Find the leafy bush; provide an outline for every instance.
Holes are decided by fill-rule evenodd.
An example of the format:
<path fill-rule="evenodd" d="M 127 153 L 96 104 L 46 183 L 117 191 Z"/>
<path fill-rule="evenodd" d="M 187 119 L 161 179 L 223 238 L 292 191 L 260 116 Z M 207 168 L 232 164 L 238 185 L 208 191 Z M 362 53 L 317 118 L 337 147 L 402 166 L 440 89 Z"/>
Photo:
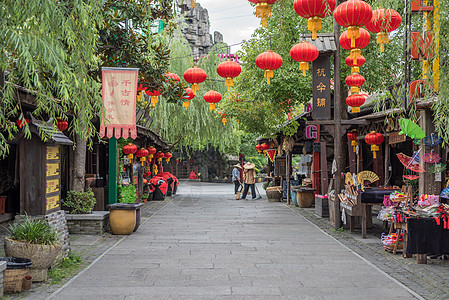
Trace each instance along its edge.
<path fill-rule="evenodd" d="M 44 220 L 30 219 L 29 216 L 25 216 L 25 219 L 20 223 L 10 224 L 8 229 L 9 237 L 14 240 L 22 241 L 26 241 L 32 244 L 38 244 L 53 245 L 58 243 L 58 235 L 56 231 Z"/>
<path fill-rule="evenodd" d="M 71 252 L 69 252 L 68 256 L 64 258 L 60 264 L 56 266 L 51 268 L 48 273 L 49 276 L 51 280 L 51 284 L 58 284 L 65 278 L 66 278 L 71 275 L 74 275 L 74 272 L 78 270 L 81 265 L 82 261 L 82 257 L 78 255 Z"/>
<path fill-rule="evenodd" d="M 89 188 L 84 192 L 68 191 L 67 196 L 64 202 L 65 206 L 71 209 L 71 214 L 86 214 L 91 213 L 95 205 L 96 201 L 94 194 L 91 188 Z"/>
<path fill-rule="evenodd" d="M 136 193 L 136 189 L 134 185 L 130 184 L 129 185 L 121 186 L 119 186 L 119 198 L 118 202 L 123 203 L 135 203 L 135 201 L 137 197 Z"/>

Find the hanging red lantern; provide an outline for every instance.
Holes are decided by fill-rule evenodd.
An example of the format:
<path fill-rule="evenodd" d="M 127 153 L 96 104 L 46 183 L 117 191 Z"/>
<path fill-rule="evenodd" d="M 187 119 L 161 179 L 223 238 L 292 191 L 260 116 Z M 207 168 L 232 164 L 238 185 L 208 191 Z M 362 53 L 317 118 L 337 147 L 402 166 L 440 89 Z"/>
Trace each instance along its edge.
<path fill-rule="evenodd" d="M 304 41 L 304 42 L 297 44 L 292 47 L 290 51 L 290 55 L 294 60 L 299 62 L 299 69 L 303 71 L 303 76 L 306 76 L 306 71 L 309 70 L 309 66 L 308 62 L 314 61 L 317 58 L 319 54 L 318 48 L 314 45 Z"/>
<path fill-rule="evenodd" d="M 227 117 L 226 114 L 223 113 L 221 116 L 222 121 L 223 125 L 225 125 L 227 121 Z"/>
<path fill-rule="evenodd" d="M 143 87 L 143 86 L 141 83 L 137 88 L 138 92 L 136 97 L 137 101 L 141 101 L 144 94 L 147 88 L 148 87 Z"/>
<path fill-rule="evenodd" d="M 219 76 L 225 78 L 225 86 L 226 86 L 228 91 L 229 91 L 231 86 L 233 86 L 233 78 L 239 76 L 242 70 L 241 66 L 237 62 L 229 60 L 228 60 L 221 63 L 217 66 L 217 72 Z"/>
<path fill-rule="evenodd" d="M 360 69 L 359 67 L 361 67 L 366 61 L 365 57 L 361 55 L 356 59 L 356 63 L 354 65 L 354 59 L 352 59 L 349 55 L 345 60 L 346 64 L 350 67 L 351 67 L 351 73 L 359 73 Z"/>
<path fill-rule="evenodd" d="M 68 127 L 68 122 L 66 120 L 60 119 L 58 117 L 56 124 L 56 125 L 61 132 L 67 129 Z"/>
<path fill-rule="evenodd" d="M 262 19 L 262 27 L 266 27 L 267 25 L 267 19 L 271 17 L 271 5 L 275 3 L 278 0 L 248 0 L 249 2 L 257 4 L 256 5 L 256 17 L 258 17 Z"/>
<path fill-rule="evenodd" d="M 148 158 L 149 156 L 149 158 L 150 163 L 154 155 L 157 151 L 156 148 L 152 147 L 154 146 L 148 146 L 150 147 L 146 148 L 149 153 Z"/>
<path fill-rule="evenodd" d="M 148 90 L 146 90 L 145 93 L 150 96 L 151 96 L 151 103 L 152 107 L 156 107 L 155 106 L 158 101 L 157 97 L 161 95 L 161 93 L 157 90 L 155 90 L 152 92 Z"/>
<path fill-rule="evenodd" d="M 187 95 L 182 97 L 183 99 L 188 100 L 183 102 L 183 106 L 186 110 L 189 106 L 189 101 L 193 99 L 195 96 L 195 95 L 194 91 L 190 88 L 183 89 Z"/>
<path fill-rule="evenodd" d="M 196 93 L 199 89 L 199 83 L 201 83 L 205 81 L 207 77 L 207 76 L 206 72 L 202 69 L 196 66 L 193 67 L 186 70 L 184 74 L 184 78 L 187 82 L 192 84 L 192 90 L 194 94 L 195 95 L 197 94 Z"/>
<path fill-rule="evenodd" d="M 365 79 L 362 75 L 355 73 L 352 74 L 346 77 L 345 82 L 350 88 L 351 93 L 359 93 L 359 87 L 363 85 L 365 83 Z"/>
<path fill-rule="evenodd" d="M 172 158 L 172 154 L 168 152 L 166 153 L 164 153 L 164 157 L 166 160 L 167 165 L 170 161 L 170 158 Z"/>
<path fill-rule="evenodd" d="M 372 17 L 373 13 L 371 6 L 367 3 L 361 0 L 349 0 L 344 2 L 337 6 L 334 13 L 334 17 L 337 23 L 342 26 L 348 28 L 348 32 L 347 39 L 350 39 L 350 43 L 351 47 L 355 47 L 355 40 L 360 37 L 360 27 L 365 25 L 369 23 Z"/>
<path fill-rule="evenodd" d="M 373 11 L 372 17 L 370 21 L 366 26 L 367 29 L 372 32 L 377 34 L 376 42 L 380 45 L 381 52 L 384 52 L 385 44 L 389 42 L 389 38 L 388 33 L 394 31 L 400 26 L 401 22 L 401 18 L 400 14 L 396 11 L 392 9 L 385 9 L 381 8 Z"/>
<path fill-rule="evenodd" d="M 161 163 L 162 162 L 162 158 L 166 157 L 165 156 L 164 153 L 159 151 L 160 152 L 155 153 L 154 157 L 157 159 L 158 163 Z"/>
<path fill-rule="evenodd" d="M 270 50 L 269 51 L 262 53 L 257 56 L 255 61 L 257 66 L 261 69 L 265 71 L 264 73 L 264 77 L 267 78 L 267 84 L 270 84 L 270 79 L 273 78 L 273 70 L 275 70 L 281 67 L 283 62 L 282 57 L 278 54 Z"/>
<path fill-rule="evenodd" d="M 209 107 L 211 112 L 212 111 L 215 109 L 215 104 L 219 102 L 222 98 L 221 94 L 213 90 L 211 90 L 204 95 L 204 100 L 211 105 Z"/>
<path fill-rule="evenodd" d="M 365 102 L 365 96 L 358 94 L 352 94 L 346 98 L 346 102 L 348 106 L 352 107 L 352 113 L 359 113 L 360 111 L 360 106 L 362 106 Z"/>
<path fill-rule="evenodd" d="M 146 158 L 149 154 L 148 150 L 144 148 L 139 149 L 136 153 L 136 156 L 139 157 L 142 165 L 143 166 L 146 159 Z"/>
<path fill-rule="evenodd" d="M 336 4 L 336 0 L 294 0 L 294 8 L 297 14 L 304 18 L 308 19 L 308 30 L 312 31 L 312 40 L 315 40 L 317 37 L 317 31 L 322 29 L 322 24 L 321 19 L 331 14 L 334 9 Z"/>
<path fill-rule="evenodd" d="M 25 124 L 25 123 L 26 121 L 27 125 L 29 123 L 29 119 L 25 118 L 25 121 L 25 122 L 23 122 L 21 121 L 23 120 L 17 119 L 16 122 L 19 128 L 22 128 Z"/>
<path fill-rule="evenodd" d="M 374 132 L 376 131 L 371 131 L 370 133 L 365 136 L 365 142 L 370 145 L 371 145 L 371 150 L 373 153 L 373 159 L 376 159 L 376 151 L 379 151 L 379 147 L 378 145 L 382 144 L 384 141 L 384 136 L 380 133 Z"/>
<path fill-rule="evenodd" d="M 356 152 L 356 147 L 358 144 L 358 139 L 357 141 L 358 135 L 358 134 L 357 130 L 352 130 L 352 131 L 347 133 L 347 137 L 350 142 L 351 140 L 351 146 L 353 146 L 353 152 Z"/>
<path fill-rule="evenodd" d="M 260 146 L 261 150 L 265 151 L 269 149 L 270 149 L 270 145 L 267 143 L 262 143 Z"/>
<path fill-rule="evenodd" d="M 171 73 L 166 73 L 165 76 L 166 77 L 169 79 L 172 79 L 176 81 L 176 82 L 180 82 L 181 79 L 180 78 L 176 73 L 173 73 L 169 72 Z"/>
<path fill-rule="evenodd" d="M 361 49 L 365 48 L 369 43 L 370 41 L 370 35 L 368 31 L 363 28 L 360 28 L 360 35 L 359 37 L 355 39 L 355 46 L 351 46 L 351 42 L 347 39 L 348 32 L 347 30 L 342 33 L 339 39 L 339 42 L 341 46 L 345 49 L 350 51 L 350 57 L 354 60 L 354 64 L 358 63 L 357 62 L 357 58 L 361 56 Z"/>
<path fill-rule="evenodd" d="M 261 149 L 261 145 L 259 143 L 257 146 L 256 144 L 256 148 L 257 150 L 259 155 L 264 151 Z"/>
<path fill-rule="evenodd" d="M 122 148 L 122 152 L 127 155 L 128 161 L 131 162 L 133 158 L 133 154 L 136 153 L 137 149 L 137 148 L 134 144 L 128 143 L 130 144 L 126 145 Z"/>

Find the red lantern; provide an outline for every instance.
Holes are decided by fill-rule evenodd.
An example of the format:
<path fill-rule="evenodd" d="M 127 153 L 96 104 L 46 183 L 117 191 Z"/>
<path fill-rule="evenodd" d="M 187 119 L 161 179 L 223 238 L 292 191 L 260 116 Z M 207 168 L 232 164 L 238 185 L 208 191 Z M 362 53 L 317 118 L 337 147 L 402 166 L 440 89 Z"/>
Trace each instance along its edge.
<path fill-rule="evenodd" d="M 223 125 L 225 125 L 227 121 L 227 117 L 226 114 L 222 114 L 221 117 Z"/>
<path fill-rule="evenodd" d="M 376 42 L 381 46 L 381 52 L 384 52 L 385 44 L 389 42 L 388 32 L 391 32 L 395 30 L 400 26 L 401 22 L 401 18 L 400 14 L 396 11 L 392 9 L 385 9 L 381 8 L 373 11 L 373 15 L 370 21 L 366 26 L 367 29 L 372 32 L 377 34 L 377 38 Z"/>
<path fill-rule="evenodd" d="M 186 110 L 189 106 L 189 101 L 193 99 L 195 96 L 195 95 L 194 91 L 190 88 L 183 89 L 187 95 L 182 98 L 186 100 L 188 100 L 183 102 L 183 106 Z"/>
<path fill-rule="evenodd" d="M 261 145 L 259 143 L 257 146 L 256 144 L 256 148 L 257 150 L 259 155 L 264 151 L 261 149 Z"/>
<path fill-rule="evenodd" d="M 359 73 L 360 69 L 358 68 L 361 66 L 366 62 L 365 57 L 360 55 L 356 60 L 356 62 L 354 65 L 354 59 L 352 59 L 349 55 L 345 60 L 346 64 L 350 67 L 351 67 L 351 73 Z"/>
<path fill-rule="evenodd" d="M 213 111 L 215 108 L 215 104 L 219 102 L 222 98 L 221 94 L 213 90 L 211 90 L 204 95 L 204 100 L 208 103 L 210 103 L 210 111 Z"/>
<path fill-rule="evenodd" d="M 187 82 L 192 84 L 192 90 L 194 94 L 195 95 L 197 94 L 196 93 L 199 89 L 199 83 L 201 83 L 205 81 L 207 77 L 207 76 L 206 72 L 202 69 L 196 66 L 193 67 L 186 70 L 184 74 L 184 78 Z"/>
<path fill-rule="evenodd" d="M 166 158 L 166 160 L 167 165 L 170 161 L 171 156 L 172 158 L 172 154 L 168 152 L 164 154 L 165 160 Z"/>
<path fill-rule="evenodd" d="M 142 165 L 143 166 L 146 159 L 146 158 L 149 154 L 148 150 L 144 148 L 137 150 L 136 156 L 139 157 Z"/>
<path fill-rule="evenodd" d="M 350 142 L 351 140 L 351 146 L 353 146 L 353 152 L 356 152 L 356 147 L 358 144 L 357 137 L 358 139 L 358 134 L 357 130 L 353 130 L 353 131 L 347 133 L 347 137 Z"/>
<path fill-rule="evenodd" d="M 270 145 L 268 143 L 264 143 L 260 145 L 260 149 L 264 151 L 268 150 L 269 148 L 270 150 Z"/>
<path fill-rule="evenodd" d="M 371 6 L 367 3 L 363 1 L 359 0 L 349 0 L 344 2 L 337 6 L 334 13 L 334 18 L 338 24 L 344 27 L 348 27 L 348 32 L 347 39 L 350 39 L 350 43 L 351 47 L 355 47 L 355 40 L 360 37 L 360 27 L 365 25 L 369 23 L 371 19 L 373 14 Z"/>
<path fill-rule="evenodd" d="M 331 14 L 334 9 L 336 4 L 336 0 L 294 0 L 294 8 L 297 14 L 304 18 L 308 19 L 308 30 L 312 31 L 312 38 L 314 41 L 317 37 L 317 31 L 322 29 L 322 24 L 321 19 Z"/>
<path fill-rule="evenodd" d="M 350 91 L 352 92 L 350 93 L 359 93 L 359 87 L 363 85 L 365 82 L 365 80 L 363 76 L 359 74 L 355 73 L 346 77 L 345 82 L 347 85 L 351 87 Z"/>
<path fill-rule="evenodd" d="M 180 78 L 176 73 L 166 73 L 165 76 L 166 77 L 170 79 L 172 79 L 176 81 L 176 82 L 180 82 L 181 79 Z"/>
<path fill-rule="evenodd" d="M 155 153 L 154 157 L 157 159 L 159 163 L 163 160 L 161 159 L 165 157 L 165 156 L 163 152 L 159 152 Z"/>
<path fill-rule="evenodd" d="M 154 154 L 157 152 L 156 148 L 155 148 L 152 146 L 151 146 L 147 148 L 147 150 L 149 153 L 148 158 L 149 156 L 149 158 L 150 163 L 152 159 Z"/>
<path fill-rule="evenodd" d="M 293 46 L 290 51 L 290 56 L 296 61 L 300 62 L 299 67 L 299 69 L 303 71 L 303 76 L 306 76 L 306 71 L 310 69 L 309 68 L 308 62 L 314 61 L 318 56 L 319 54 L 318 48 L 314 45 L 307 42 L 303 42 Z"/>
<path fill-rule="evenodd" d="M 379 151 L 379 147 L 378 145 L 382 144 L 384 141 L 384 136 L 380 133 L 378 133 L 374 131 L 371 132 L 365 136 L 365 142 L 370 145 L 371 145 L 371 150 L 373 153 L 373 159 L 376 159 L 376 151 Z"/>
<path fill-rule="evenodd" d="M 273 78 L 273 70 L 275 70 L 281 67 L 283 62 L 282 57 L 278 54 L 270 50 L 270 51 L 265 52 L 260 54 L 256 57 L 256 65 L 261 69 L 265 71 L 264 73 L 264 77 L 267 78 L 267 84 L 270 84 L 270 78 Z"/>
<path fill-rule="evenodd" d="M 370 41 L 370 35 L 368 31 L 363 28 L 360 28 L 360 35 L 359 37 L 355 39 L 355 46 L 351 46 L 351 42 L 347 39 L 348 31 L 344 31 L 341 35 L 339 39 L 339 42 L 341 46 L 345 49 L 350 51 L 350 56 L 354 61 L 354 65 L 357 61 L 358 57 L 362 56 L 361 55 L 361 49 L 365 48 L 369 43 Z"/>
<path fill-rule="evenodd" d="M 267 25 L 267 18 L 271 18 L 271 5 L 275 3 L 278 0 L 248 0 L 248 1 L 256 4 L 256 17 L 258 17 L 262 19 L 262 27 L 266 27 Z"/>
<path fill-rule="evenodd" d="M 68 122 L 62 119 L 59 119 L 58 117 L 56 125 L 61 132 L 67 129 L 68 127 Z"/>
<path fill-rule="evenodd" d="M 126 154 L 129 161 L 130 162 L 131 162 L 133 158 L 133 154 L 136 153 L 137 149 L 137 147 L 133 144 L 129 143 L 129 144 L 124 146 L 122 149 L 123 153 Z"/>
<path fill-rule="evenodd" d="M 25 121 L 25 122 L 23 122 L 21 121 L 23 120 L 17 119 L 16 122 L 19 128 L 22 128 L 25 124 L 25 123 L 26 121 L 27 125 L 29 123 L 29 119 L 25 119 Z"/>
<path fill-rule="evenodd" d="M 157 90 L 155 90 L 152 92 L 148 90 L 146 90 L 145 93 L 150 96 L 151 96 L 151 103 L 152 107 L 156 107 L 155 106 L 158 101 L 157 97 L 161 95 L 161 93 Z"/>
<path fill-rule="evenodd" d="M 223 62 L 219 64 L 217 68 L 217 72 L 219 76 L 225 78 L 225 86 L 226 86 L 228 91 L 229 91 L 231 86 L 233 86 L 233 78 L 239 76 L 242 70 L 241 65 L 236 62 L 229 60 Z"/>
<path fill-rule="evenodd" d="M 362 106 L 365 102 L 365 98 L 363 95 L 357 94 L 352 94 L 346 98 L 346 102 L 348 106 L 352 107 L 352 113 L 356 113 L 360 112 L 360 106 Z"/>

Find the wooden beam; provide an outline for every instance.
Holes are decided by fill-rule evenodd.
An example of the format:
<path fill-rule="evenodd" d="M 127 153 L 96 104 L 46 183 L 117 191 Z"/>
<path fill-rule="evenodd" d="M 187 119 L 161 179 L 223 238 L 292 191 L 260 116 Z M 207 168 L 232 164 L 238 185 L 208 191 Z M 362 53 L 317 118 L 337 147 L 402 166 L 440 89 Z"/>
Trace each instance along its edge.
<path fill-rule="evenodd" d="M 368 125 L 372 123 L 366 120 L 341 120 L 341 125 Z M 335 121 L 333 120 L 313 120 L 309 121 L 306 121 L 306 125 L 335 125 Z"/>

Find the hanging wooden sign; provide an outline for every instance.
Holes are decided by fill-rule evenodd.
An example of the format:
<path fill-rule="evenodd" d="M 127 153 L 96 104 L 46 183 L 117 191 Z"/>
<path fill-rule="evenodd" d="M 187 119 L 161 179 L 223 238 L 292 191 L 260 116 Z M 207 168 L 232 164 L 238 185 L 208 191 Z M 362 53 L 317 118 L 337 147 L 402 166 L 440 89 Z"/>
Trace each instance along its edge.
<path fill-rule="evenodd" d="M 399 143 L 407 141 L 406 140 L 406 135 L 404 134 L 399 135 L 399 132 L 391 132 L 389 135 L 388 141 L 390 145 Z"/>
<path fill-rule="evenodd" d="M 330 80 L 330 56 L 319 56 L 313 63 L 313 106 L 312 115 L 313 119 L 318 120 L 330 120 L 331 118 Z"/>

